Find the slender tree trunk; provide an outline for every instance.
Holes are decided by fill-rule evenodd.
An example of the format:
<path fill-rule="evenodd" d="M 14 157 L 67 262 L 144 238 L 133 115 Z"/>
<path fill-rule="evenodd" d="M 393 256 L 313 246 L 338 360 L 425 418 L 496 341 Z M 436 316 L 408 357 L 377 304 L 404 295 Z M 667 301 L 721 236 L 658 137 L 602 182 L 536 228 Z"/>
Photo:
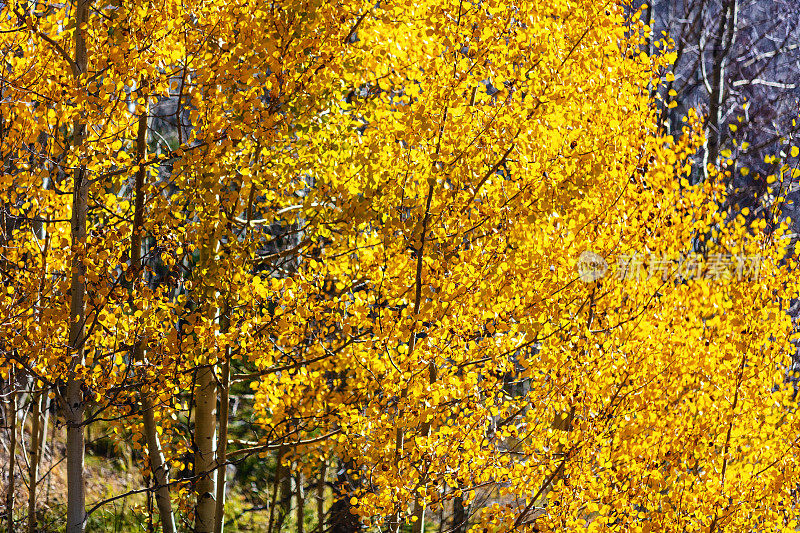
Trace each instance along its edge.
<path fill-rule="evenodd" d="M 40 432 L 39 433 L 39 443 L 38 453 L 35 458 L 38 465 L 41 466 L 43 457 L 46 452 L 47 444 L 47 437 L 49 428 L 50 408 L 50 400 L 47 390 L 44 390 L 42 396 L 41 410 L 43 414 Z M 35 507 L 33 510 L 33 516 L 29 515 L 29 528 L 32 528 L 30 533 L 35 533 L 36 527 L 36 520 Z M 47 495 L 49 495 L 49 490 L 50 486 L 49 482 L 50 478 L 48 477 Z M 39 482 L 41 482 L 41 479 L 37 479 L 37 487 Z M 33 520 L 33 525 L 30 525 L 30 520 Z M 46 497 L 44 501 L 48 501 Z"/>
<path fill-rule="evenodd" d="M 296 533 L 304 533 L 304 516 L 305 504 L 303 492 L 302 472 L 298 471 L 295 477 L 295 483 L 296 489 L 295 493 L 296 497 L 296 523 L 297 521 L 296 529 Z"/>
<path fill-rule="evenodd" d="M 153 411 L 152 400 L 144 393 L 140 393 L 139 398 L 151 472 L 156 488 L 156 501 L 163 533 L 175 533 L 176 529 L 170 496 L 168 467 L 163 456 Z M 142 262 L 141 251 L 144 228 L 144 200 L 146 168 L 142 165 L 147 153 L 148 103 L 138 121 L 136 148 L 136 159 L 138 166 L 135 178 L 134 216 L 131 235 L 130 268 L 132 272 L 132 295 L 142 272 Z M 145 339 L 138 339 L 133 348 L 133 360 L 144 363 Z M 147 91 L 146 83 L 143 79 L 141 83 L 143 93 Z M 143 98 L 148 101 L 146 94 L 142 94 Z"/>
<path fill-rule="evenodd" d="M 153 412 L 152 401 L 145 395 L 141 395 L 140 399 L 141 403 L 143 423 L 147 442 L 151 470 L 156 486 L 156 493 L 155 498 L 159 513 L 163 533 L 175 533 L 176 529 L 174 516 L 171 504 L 169 484 L 169 476 L 168 467 L 164 458 L 161 447 Z"/>
<path fill-rule="evenodd" d="M 221 367 L 220 386 L 221 390 L 218 438 L 217 447 L 217 486 L 215 516 L 214 533 L 222 533 L 224 528 L 224 512 L 226 485 L 227 454 L 229 407 L 230 367 L 230 348 L 226 348 L 225 359 Z M 228 331 L 229 319 L 225 315 L 222 329 Z M 230 312 L 226 307 L 225 314 Z"/>
<path fill-rule="evenodd" d="M 282 444 L 276 454 L 276 465 L 272 496 L 270 504 L 270 510 L 268 528 L 268 533 L 272 533 L 275 522 L 275 509 L 276 511 L 278 493 L 280 488 L 283 475 L 283 457 L 285 453 L 286 446 Z"/>
<path fill-rule="evenodd" d="M 47 453 L 47 437 L 49 429 L 49 422 L 51 406 L 50 398 L 47 390 L 45 390 L 42 395 L 41 410 L 43 415 L 42 420 L 39 440 L 40 444 L 39 446 L 37 460 L 41 467 L 42 462 L 42 458 L 45 453 Z"/>
<path fill-rule="evenodd" d="M 227 451 L 228 437 L 230 386 L 230 367 L 231 351 L 230 347 L 226 347 L 224 360 L 221 367 L 220 386 L 220 404 L 219 423 L 217 441 L 217 456 L 216 460 L 217 470 L 217 484 L 215 508 L 214 533 L 222 533 L 224 529 L 224 511 L 226 492 Z M 220 319 L 220 331 L 227 333 L 230 327 L 230 307 L 226 304 Z M 248 204 L 246 209 L 247 217 L 246 227 L 249 227 L 252 216 L 252 205 L 254 189 L 251 184 Z M 241 192 L 241 183 L 239 188 Z"/>
<path fill-rule="evenodd" d="M 463 496 L 459 495 L 454 498 L 453 505 L 453 522 L 451 530 L 454 533 L 465 533 L 466 529 L 467 516 L 464 504 Z"/>
<path fill-rule="evenodd" d="M 85 533 L 85 493 L 84 462 L 85 446 L 83 420 L 85 407 L 80 381 L 73 379 L 67 385 L 65 400 L 67 405 L 65 410 L 67 422 L 67 440 L 66 444 L 67 454 L 67 533 Z"/>
<path fill-rule="evenodd" d="M 426 241 L 427 226 L 430 213 L 431 204 L 434 191 L 435 179 L 429 177 L 429 189 L 427 197 L 424 216 L 422 222 L 419 239 L 419 247 L 417 251 L 417 265 L 415 277 L 415 300 L 414 311 L 416 317 L 418 315 L 421 303 L 421 293 L 422 285 L 424 249 Z M 425 506 L 417 496 L 415 499 L 413 514 L 415 520 L 412 525 L 412 533 L 424 533 L 425 528 L 424 524 Z M 431 361 L 428 366 L 429 376 L 429 383 L 432 384 L 437 380 L 437 370 L 435 362 Z M 409 353 L 413 352 L 415 347 L 417 335 L 416 331 L 412 331 L 409 346 Z M 429 436 L 431 427 L 429 421 L 424 421 L 421 433 L 426 438 Z"/>
<path fill-rule="evenodd" d="M 49 501 L 51 492 L 52 484 L 52 476 L 47 476 L 47 485 L 46 487 L 44 501 Z M 55 450 L 56 430 L 55 424 L 53 429 L 50 433 L 50 449 Z M 47 437 L 47 433 L 45 430 L 43 441 L 43 448 Z M 49 463 L 52 467 L 53 460 L 51 451 L 51 459 Z"/>
<path fill-rule="evenodd" d="M 703 170 L 707 180 L 709 176 L 708 165 L 717 165 L 720 152 L 720 132 L 725 91 L 725 83 L 726 69 L 731 49 L 735 40 L 738 18 L 739 0 L 724 0 L 719 25 L 712 52 L 711 85 L 711 90 L 706 128 L 706 142 Z"/>
<path fill-rule="evenodd" d="M 200 533 L 212 533 L 214 526 L 216 473 L 215 454 L 215 437 L 217 392 L 213 366 L 207 365 L 198 370 L 196 393 L 195 456 L 194 473 L 197 478 L 196 483 L 197 501 L 195 511 L 196 515 L 195 532 Z"/>
<path fill-rule="evenodd" d="M 17 398 L 15 378 L 15 373 L 13 367 L 9 374 L 9 380 L 10 390 L 7 402 L 7 424 L 9 428 L 10 435 L 9 442 L 9 455 L 6 502 L 7 524 L 7 529 L 8 533 L 14 533 L 14 518 L 15 473 L 17 430 Z"/>
<path fill-rule="evenodd" d="M 325 485 L 327 470 L 327 461 L 323 458 L 320 476 L 317 485 L 317 492 L 316 496 L 317 502 L 317 533 L 323 533 L 325 529 L 325 513 L 324 509 L 325 501 Z"/>
<path fill-rule="evenodd" d="M 200 533 L 213 533 L 215 525 L 217 469 L 218 465 L 215 458 L 216 446 L 216 420 L 217 394 L 216 361 L 210 360 L 198 370 L 195 395 L 195 433 L 194 437 L 195 449 L 194 467 L 196 500 L 195 511 L 195 532 Z M 219 235 L 223 225 L 218 221 L 214 226 L 212 235 L 207 244 L 201 248 L 200 254 L 199 271 L 205 271 L 215 259 L 219 244 Z M 217 319 L 219 309 L 209 302 L 215 301 L 216 297 L 214 289 L 206 285 L 202 292 L 202 297 L 207 319 L 212 322 Z"/>
<path fill-rule="evenodd" d="M 276 531 L 281 531 L 284 522 L 289 516 L 291 508 L 292 484 L 291 463 L 287 463 L 284 459 L 283 463 L 282 474 L 280 481 L 280 499 L 278 513 L 276 523 Z M 284 450 L 284 456 L 287 454 Z"/>
<path fill-rule="evenodd" d="M 86 270 L 82 257 L 85 252 L 88 192 L 89 183 L 86 169 L 79 165 L 74 172 L 71 230 L 71 242 L 75 255 L 72 264 L 70 316 L 68 347 L 73 362 L 72 369 L 83 362 L 84 356 Z M 70 372 L 66 387 L 64 411 L 67 430 L 67 533 L 84 533 L 86 520 L 84 465 L 85 444 L 84 433 L 84 416 L 85 406 L 81 382 Z M 76 78 L 87 72 L 88 60 L 85 25 L 88 21 L 89 0 L 77 0 L 75 22 L 75 49 L 74 74 Z M 73 147 L 77 153 L 84 141 L 86 126 L 79 117 L 73 122 Z"/>
<path fill-rule="evenodd" d="M 424 533 L 425 529 L 425 504 L 416 497 L 414 507 L 414 516 L 416 519 L 412 526 L 412 533 Z M 435 383 L 437 379 L 437 368 L 434 362 L 429 362 L 429 382 L 431 385 Z M 430 434 L 431 426 L 430 421 L 423 422 L 422 433 L 423 437 L 427 438 Z"/>
<path fill-rule="evenodd" d="M 36 513 L 36 492 L 38 484 L 39 468 L 46 438 L 49 415 L 48 402 L 48 389 L 44 388 L 35 393 L 32 404 L 33 410 L 32 420 L 31 441 L 28 464 L 29 483 L 27 529 L 28 533 L 36 533 L 37 518 Z M 41 324 L 44 305 L 44 294 L 48 268 L 48 258 L 50 243 L 50 235 L 47 227 L 48 217 L 46 213 L 43 221 L 38 223 L 36 230 L 39 234 L 39 239 L 43 244 L 41 253 L 42 273 L 39 283 L 38 293 L 37 318 Z M 50 177 L 44 179 L 43 189 L 47 190 L 51 182 Z M 37 379 L 34 375 L 34 388 L 38 387 Z"/>
<path fill-rule="evenodd" d="M 38 474 L 38 462 L 37 458 L 40 445 L 39 436 L 42 415 L 40 402 L 41 398 L 44 394 L 40 391 L 34 395 L 32 402 L 32 418 L 31 441 L 29 453 L 28 468 L 29 485 L 28 502 L 27 529 L 28 533 L 35 533 L 36 525 L 36 490 Z"/>
<path fill-rule="evenodd" d="M 38 482 L 39 468 L 44 439 L 46 434 L 47 418 L 47 393 L 45 389 L 35 394 L 33 400 L 33 405 L 31 439 L 31 444 L 29 454 L 29 465 L 28 469 L 29 477 L 28 509 L 27 526 L 28 533 L 36 533 L 36 491 Z"/>

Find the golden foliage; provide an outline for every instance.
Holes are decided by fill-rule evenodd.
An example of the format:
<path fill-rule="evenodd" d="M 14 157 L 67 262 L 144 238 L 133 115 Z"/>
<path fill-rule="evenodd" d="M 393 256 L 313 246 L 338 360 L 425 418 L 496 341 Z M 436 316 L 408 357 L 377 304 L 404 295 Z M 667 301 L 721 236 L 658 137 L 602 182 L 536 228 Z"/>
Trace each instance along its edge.
<path fill-rule="evenodd" d="M 252 366 L 255 402 L 266 445 L 277 435 L 315 441 L 299 448 L 308 467 L 330 453 L 353 461 L 364 481 L 350 501 L 367 523 L 378 524 L 396 514 L 410 519 L 413 502 L 434 509 L 457 496 L 492 495 L 475 519 L 475 530 L 507 531 L 534 522 L 539 531 L 793 530 L 798 423 L 782 369 L 789 363 L 791 324 L 785 310 L 798 290 L 793 261 L 779 244 L 785 224 L 770 234 L 719 211 L 725 191 L 707 184 L 691 185 L 688 156 L 700 143 L 690 116 L 682 140 L 659 137 L 648 90 L 669 58 L 640 55 L 640 31 L 627 25 L 622 6 L 588 0 L 570 2 L 286 0 L 271 2 L 163 1 L 97 4 L 85 29 L 73 27 L 67 3 L 24 12 L 6 4 L 2 9 L 2 200 L 15 229 L 2 246 L 5 291 L 0 297 L 4 371 L 14 364 L 47 385 L 78 377 L 96 404 L 138 388 L 158 399 L 166 453 L 176 462 L 188 445 L 171 419 L 196 367 L 217 363 L 229 346 L 236 361 Z M 131 180 L 139 164 L 147 168 L 145 234 L 149 256 L 170 271 L 169 282 L 151 287 L 136 278 L 127 247 L 133 207 Z M 67 350 L 68 276 L 74 256 L 87 266 L 87 358 L 81 363 Z M 169 96 L 178 106 L 175 139 L 151 137 L 154 153 L 141 162 L 133 156 L 138 117 Z M 678 260 L 695 251 L 708 258 L 759 257 L 758 275 L 705 269 L 702 276 L 677 276 Z M 71 169 L 83 165 L 91 178 L 87 241 L 71 242 Z M 611 263 L 606 275 L 587 284 L 578 278 L 579 256 L 588 249 Z M 77 72 L 67 53 L 75 31 L 87 33 L 89 72 Z M 620 258 L 639 255 L 650 262 L 639 280 L 621 274 Z M 293 244 L 271 243 L 270 225 L 293 230 Z M 127 356 L 131 346 L 146 338 L 146 359 L 135 363 Z M 75 123 L 87 124 L 86 139 L 78 148 L 69 144 Z"/>

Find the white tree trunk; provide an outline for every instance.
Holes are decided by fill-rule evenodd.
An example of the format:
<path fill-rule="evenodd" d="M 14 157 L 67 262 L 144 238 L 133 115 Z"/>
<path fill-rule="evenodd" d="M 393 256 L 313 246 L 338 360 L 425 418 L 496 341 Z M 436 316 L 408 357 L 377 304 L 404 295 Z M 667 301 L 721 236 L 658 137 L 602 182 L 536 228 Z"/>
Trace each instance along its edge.
<path fill-rule="evenodd" d="M 84 457 L 85 450 L 84 431 L 84 399 L 81 384 L 70 371 L 67 381 L 64 410 L 67 429 L 67 533 L 84 533 L 86 520 L 85 501 Z M 73 249 L 77 250 L 72 266 L 69 338 L 69 354 L 72 358 L 72 368 L 83 363 L 84 352 L 86 269 L 81 256 L 85 247 L 88 193 L 88 178 L 86 169 L 80 165 L 74 172 L 71 238 Z M 87 71 L 88 63 L 85 35 L 89 4 L 88 0 L 78 0 L 76 5 L 75 24 L 75 49 L 74 74 L 76 78 Z M 84 140 L 86 125 L 77 118 L 73 124 L 73 148 L 78 151 Z"/>
<path fill-rule="evenodd" d="M 214 529 L 216 473 L 215 450 L 216 405 L 217 399 L 216 381 L 213 366 L 206 366 L 198 370 L 196 393 L 195 449 L 194 466 L 194 473 L 197 478 L 195 483 L 197 498 L 195 513 L 195 533 L 212 533 Z"/>
<path fill-rule="evenodd" d="M 169 484 L 169 472 L 162 451 L 153 414 L 153 407 L 150 399 L 143 395 L 141 397 L 143 424 L 147 442 L 151 471 L 156 484 L 156 492 L 155 497 L 163 533 L 175 533 L 176 529 L 174 516 L 171 504 Z"/>

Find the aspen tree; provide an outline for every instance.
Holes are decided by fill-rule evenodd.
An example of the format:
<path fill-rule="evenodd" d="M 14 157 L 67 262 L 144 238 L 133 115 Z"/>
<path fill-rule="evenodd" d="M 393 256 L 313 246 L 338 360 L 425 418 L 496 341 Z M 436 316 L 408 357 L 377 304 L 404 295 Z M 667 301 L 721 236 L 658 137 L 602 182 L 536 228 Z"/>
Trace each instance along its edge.
<path fill-rule="evenodd" d="M 280 465 L 269 494 L 271 530 L 281 527 L 280 500 L 291 506 L 291 480 L 319 474 L 317 517 L 323 530 L 326 463 L 337 464 L 330 526 L 424 530 L 425 515 L 452 508 L 457 530 L 791 530 L 798 422 L 782 374 L 793 334 L 784 303 L 799 294 L 793 257 L 779 243 L 788 230 L 775 211 L 773 232 L 719 212 L 725 193 L 718 180 L 691 186 L 692 155 L 704 141 L 697 114 L 689 115 L 681 137 L 660 136 L 650 91 L 671 59 L 640 54 L 646 36 L 629 31 L 624 7 L 590 0 L 541 2 L 281 1 L 264 3 L 162 0 L 151 4 L 56 4 L 25 14 L 3 5 L 0 39 L 9 52 L 3 83 L 4 145 L 3 200 L 18 225 L 3 244 L 4 277 L 14 290 L 0 295 L 4 380 L 12 367 L 59 388 L 68 425 L 68 531 L 84 530 L 83 431 L 102 412 L 112 413 L 137 449 L 146 447 L 161 520 L 173 514 L 199 532 L 223 529 L 226 466 L 232 461 L 277 451 Z M 234 382 L 253 392 L 252 441 L 230 439 L 228 402 Z M 53 253 L 45 257 L 31 237 L 31 209 L 43 212 Z M 184 463 L 184 478 L 168 491 L 165 464 Z M 172 124 L 169 133 L 146 126 L 150 114 Z M 159 270 L 160 283 L 129 283 Z M 53 190 L 41 186 L 53 167 Z"/>
<path fill-rule="evenodd" d="M 72 374 L 77 366 L 83 364 L 84 356 L 86 312 L 85 307 L 86 283 L 86 269 L 83 258 L 86 249 L 89 178 L 86 168 L 79 163 L 73 172 L 71 244 L 75 254 L 72 264 L 70 291 L 70 303 L 68 348 L 71 359 L 62 408 L 65 414 L 67 430 L 67 533 L 82 533 L 85 529 L 86 512 L 85 505 L 85 489 L 84 456 L 85 452 L 84 429 L 85 402 L 80 380 Z M 75 50 L 73 73 L 78 85 L 85 79 L 89 60 L 86 39 L 86 29 L 89 13 L 89 0 L 78 0 L 75 9 Z M 76 117 L 72 124 L 73 148 L 77 154 L 82 150 L 86 127 L 80 117 Z"/>

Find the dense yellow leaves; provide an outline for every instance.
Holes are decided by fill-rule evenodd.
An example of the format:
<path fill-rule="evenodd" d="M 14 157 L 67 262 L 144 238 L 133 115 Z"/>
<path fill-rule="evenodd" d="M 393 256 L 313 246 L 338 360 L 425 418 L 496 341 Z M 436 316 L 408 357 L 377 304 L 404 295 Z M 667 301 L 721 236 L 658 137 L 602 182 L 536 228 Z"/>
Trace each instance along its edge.
<path fill-rule="evenodd" d="M 651 59 L 639 53 L 640 35 L 626 30 L 623 7 L 591 0 L 572 2 L 358 1 L 166 2 L 98 7 L 86 28 L 90 60 L 89 72 L 74 72 L 63 51 L 73 39 L 66 5 L 33 17 L 3 7 L 3 25 L 23 28 L 0 34 L 6 51 L 3 130 L 3 204 L 19 220 L 2 249 L 8 288 L 0 297 L 0 324 L 15 356 L 1 360 L 3 373 L 14 363 L 50 385 L 69 375 L 82 381 L 97 404 L 145 386 L 157 396 L 166 452 L 175 464 L 188 445 L 169 415 L 183 409 L 176 391 L 191 389 L 193 370 L 219 362 L 228 351 L 249 373 L 258 421 L 267 444 L 336 433 L 295 450 L 306 468 L 327 453 L 351 461 L 363 480 L 348 500 L 364 520 L 411 519 L 414 507 L 446 505 L 456 497 L 481 503 L 473 527 L 504 531 L 533 522 L 540 531 L 779 530 L 790 525 L 798 426 L 782 376 L 789 361 L 791 324 L 785 310 L 799 290 L 781 243 L 785 225 L 768 235 L 718 211 L 725 191 L 708 184 L 691 185 L 688 156 L 700 143 L 692 115 L 681 139 L 659 138 L 648 90 L 670 58 Z M 69 314 L 66 282 L 75 256 L 87 267 L 87 360 L 77 365 L 65 348 Z M 128 261 L 133 199 L 130 179 L 144 166 L 146 284 Z M 70 172 L 79 164 L 90 175 L 90 229 L 84 243 L 70 240 Z M 176 122 L 169 136 L 149 134 L 150 155 L 136 159 L 137 125 L 142 114 Z M 609 270 L 588 283 L 578 276 L 586 250 L 602 258 Z M 87 124 L 85 140 L 78 148 L 69 143 L 77 123 Z M 146 358 L 133 362 L 128 355 L 135 342 L 146 342 Z"/>

